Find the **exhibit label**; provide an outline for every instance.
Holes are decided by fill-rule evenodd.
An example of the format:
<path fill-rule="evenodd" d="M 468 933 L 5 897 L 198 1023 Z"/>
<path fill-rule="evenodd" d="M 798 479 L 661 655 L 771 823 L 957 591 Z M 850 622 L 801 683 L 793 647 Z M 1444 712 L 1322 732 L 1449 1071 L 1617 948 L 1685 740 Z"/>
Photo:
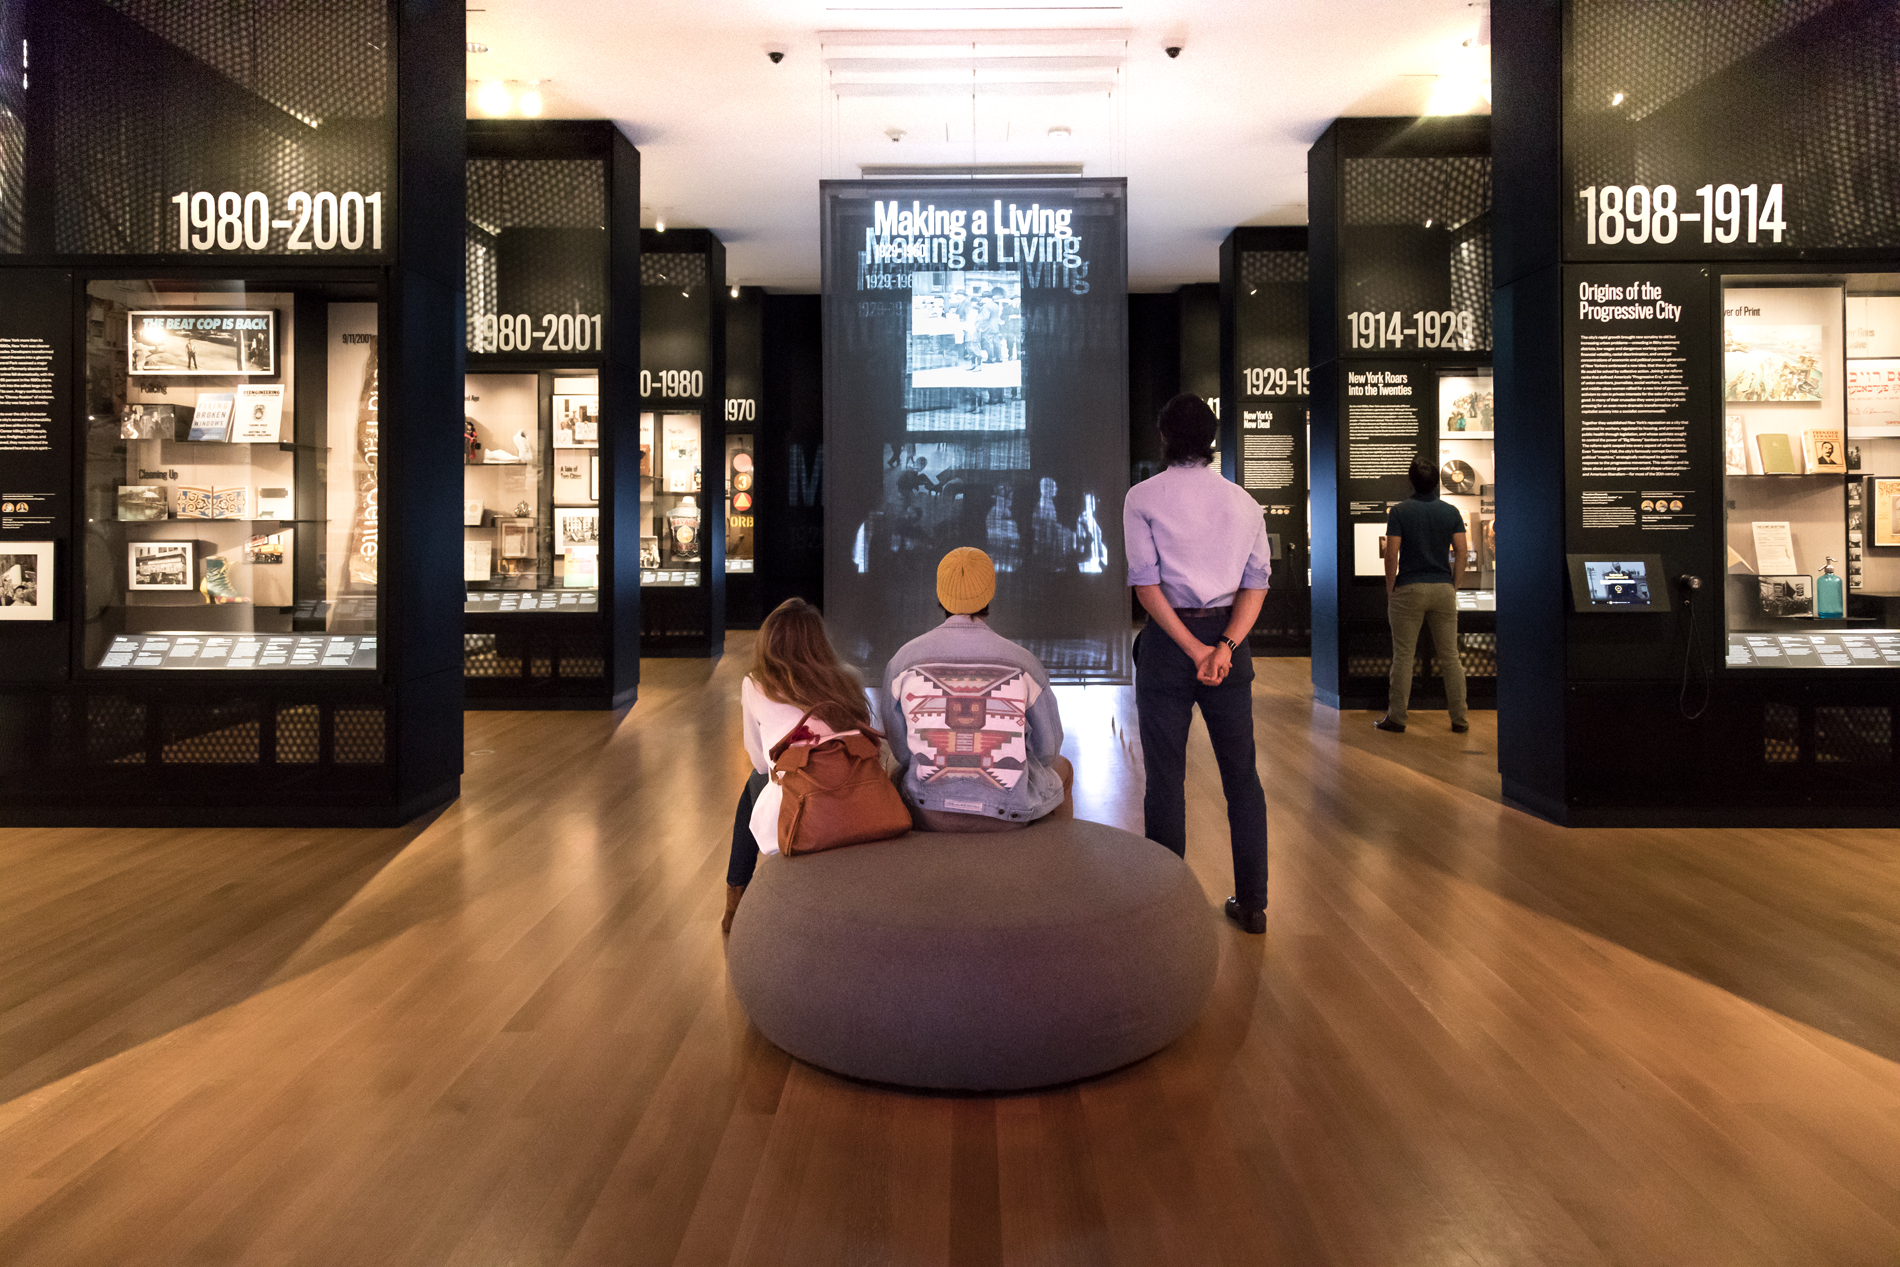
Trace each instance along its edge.
<path fill-rule="evenodd" d="M 1588 186 L 1577 193 L 1584 219 L 1586 245 L 1673 244 L 1682 224 L 1699 224 L 1703 244 L 1732 244 L 1742 237 L 1751 245 L 1766 240 L 1779 245 L 1788 227 L 1785 221 L 1783 183 L 1773 183 L 1763 196 L 1758 183 L 1739 188 L 1732 183 L 1710 184 L 1694 191 L 1701 210 L 1677 212 L 1678 194 L 1674 185 Z"/>
<path fill-rule="evenodd" d="M 275 214 L 269 195 L 256 190 L 241 195 L 236 192 L 180 191 L 168 200 L 176 209 L 178 252 L 267 251 L 280 231 L 285 237 L 278 249 L 289 252 L 383 250 L 383 194 L 379 191 L 364 194 L 353 190 L 342 193 L 294 191 L 285 200 L 283 217 Z"/>
<path fill-rule="evenodd" d="M 1032 204 L 1026 208 L 998 198 L 988 205 L 937 206 L 914 199 L 907 209 L 897 200 L 875 201 L 859 259 L 859 290 L 908 289 L 911 271 L 919 266 L 955 271 L 1023 267 L 1026 284 L 1032 288 L 1065 288 L 1077 295 L 1088 294 L 1088 262 L 1083 253 L 1083 239 L 1073 232 L 1074 208 Z"/>
<path fill-rule="evenodd" d="M 599 313 L 578 313 L 541 313 L 538 318 L 528 313 L 485 315 L 476 320 L 474 346 L 468 350 L 478 354 L 502 352 L 584 352 L 604 350 L 602 319 Z"/>

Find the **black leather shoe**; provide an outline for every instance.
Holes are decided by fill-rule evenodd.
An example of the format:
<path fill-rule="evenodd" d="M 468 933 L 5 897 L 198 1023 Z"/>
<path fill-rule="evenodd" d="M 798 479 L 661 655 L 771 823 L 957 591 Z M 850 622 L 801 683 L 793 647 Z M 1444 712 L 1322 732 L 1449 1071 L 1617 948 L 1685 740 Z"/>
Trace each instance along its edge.
<path fill-rule="evenodd" d="M 1226 918 L 1249 934 L 1262 935 L 1266 930 L 1266 917 L 1263 909 L 1243 912 L 1236 897 L 1229 897 L 1225 904 L 1224 911 Z"/>
<path fill-rule="evenodd" d="M 1463 734 L 1469 732 L 1469 725 L 1465 722 L 1452 722 L 1450 728 L 1453 733 Z"/>
<path fill-rule="evenodd" d="M 1374 723 L 1375 729 L 1392 733 L 1404 733 L 1406 729 L 1406 724 L 1393 722 L 1387 717 L 1382 717 Z"/>

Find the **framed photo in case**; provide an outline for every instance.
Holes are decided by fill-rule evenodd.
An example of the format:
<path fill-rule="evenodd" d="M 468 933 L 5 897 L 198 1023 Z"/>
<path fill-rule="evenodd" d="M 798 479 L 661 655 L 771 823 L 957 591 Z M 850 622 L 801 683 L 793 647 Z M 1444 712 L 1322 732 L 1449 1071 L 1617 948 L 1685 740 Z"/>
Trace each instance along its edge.
<path fill-rule="evenodd" d="M 1872 545 L 1876 547 L 1900 547 L 1900 478 L 1867 477 L 1867 481 L 1873 531 Z"/>
<path fill-rule="evenodd" d="M 195 575 L 195 545 L 193 541 L 163 540 L 159 541 L 136 541 L 128 544 L 128 591 L 190 591 L 196 588 Z"/>
<path fill-rule="evenodd" d="M 55 542 L 50 541 L 0 542 L 0 621 L 52 621 L 53 615 Z"/>

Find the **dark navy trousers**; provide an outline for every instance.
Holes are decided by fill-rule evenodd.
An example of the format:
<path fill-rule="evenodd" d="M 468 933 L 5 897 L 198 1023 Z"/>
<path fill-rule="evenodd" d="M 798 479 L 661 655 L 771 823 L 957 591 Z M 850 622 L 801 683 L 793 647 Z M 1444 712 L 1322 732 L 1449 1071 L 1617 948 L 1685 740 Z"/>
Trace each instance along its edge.
<path fill-rule="evenodd" d="M 1199 707 L 1213 746 L 1225 796 L 1235 876 L 1235 895 L 1244 909 L 1263 909 L 1267 903 L 1268 835 L 1264 791 L 1257 772 L 1252 709 L 1253 668 L 1250 649 L 1245 640 L 1233 655 L 1232 669 L 1222 685 L 1209 686 L 1199 682 L 1193 660 L 1162 630 L 1151 622 L 1139 633 L 1135 644 L 1136 692 L 1145 774 L 1144 835 L 1184 857 L 1186 848 L 1185 801 L 1186 750 L 1193 708 Z M 1214 646 L 1228 623 L 1224 617 L 1183 617 L 1188 632 Z"/>

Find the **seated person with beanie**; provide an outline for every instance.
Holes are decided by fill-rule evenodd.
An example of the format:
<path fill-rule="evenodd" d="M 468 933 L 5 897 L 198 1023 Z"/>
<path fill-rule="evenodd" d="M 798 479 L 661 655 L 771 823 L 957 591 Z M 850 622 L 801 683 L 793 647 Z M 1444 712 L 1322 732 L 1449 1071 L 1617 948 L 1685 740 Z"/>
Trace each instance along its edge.
<path fill-rule="evenodd" d="M 985 622 L 995 590 L 995 571 L 990 557 L 981 550 L 963 546 L 948 553 L 937 567 L 937 594 L 946 619 L 940 626 L 902 646 L 890 661 L 884 676 L 883 726 L 898 768 L 895 777 L 919 829 L 952 832 L 984 832 L 1017 829 L 1046 816 L 1073 818 L 1071 764 L 1059 754 L 1064 732 L 1045 668 L 1031 652 L 992 631 Z"/>

